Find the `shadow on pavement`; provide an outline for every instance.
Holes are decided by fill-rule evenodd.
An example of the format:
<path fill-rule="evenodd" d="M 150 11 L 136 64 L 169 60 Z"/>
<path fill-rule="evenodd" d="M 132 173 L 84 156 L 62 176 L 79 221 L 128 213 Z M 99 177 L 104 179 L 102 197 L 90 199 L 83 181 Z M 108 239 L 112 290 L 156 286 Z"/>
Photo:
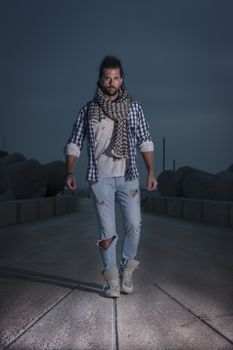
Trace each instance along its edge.
<path fill-rule="evenodd" d="M 8 267 L 0 267 L 0 278 L 18 279 L 23 280 L 48 284 L 71 289 L 76 289 L 87 292 L 99 294 L 101 296 L 103 296 L 103 289 L 101 285 L 94 283 L 86 282 L 67 278 L 54 275 L 48 274 L 27 270 Z"/>

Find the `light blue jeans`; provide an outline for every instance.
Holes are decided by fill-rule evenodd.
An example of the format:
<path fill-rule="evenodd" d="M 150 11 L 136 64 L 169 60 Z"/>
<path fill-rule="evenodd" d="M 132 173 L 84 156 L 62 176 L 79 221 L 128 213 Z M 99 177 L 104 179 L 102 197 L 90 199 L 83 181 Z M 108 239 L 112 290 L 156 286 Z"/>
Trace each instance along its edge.
<path fill-rule="evenodd" d="M 133 258 L 136 256 L 140 235 L 141 219 L 140 200 L 140 191 L 138 179 L 130 181 L 126 181 L 124 177 L 120 176 L 121 177 L 103 177 L 97 182 L 91 185 L 92 193 L 91 197 L 93 198 L 98 220 L 100 232 L 97 244 L 99 247 L 105 270 L 117 267 L 116 256 L 116 245 L 118 238 L 115 221 L 115 198 L 117 198 L 119 202 L 122 214 L 124 227 L 124 233 L 122 241 L 120 266 L 124 267 L 128 260 Z M 114 237 L 114 238 L 107 250 L 103 250 L 99 245 L 100 241 Z"/>

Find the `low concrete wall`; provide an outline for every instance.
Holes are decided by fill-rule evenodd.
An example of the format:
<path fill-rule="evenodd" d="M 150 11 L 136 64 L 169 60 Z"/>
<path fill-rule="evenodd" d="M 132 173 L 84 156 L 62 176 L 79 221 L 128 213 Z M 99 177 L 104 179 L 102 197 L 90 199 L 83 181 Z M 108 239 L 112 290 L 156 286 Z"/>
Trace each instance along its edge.
<path fill-rule="evenodd" d="M 77 211 L 77 196 L 73 195 L 63 195 L 61 196 L 45 198 L 32 199 L 12 201 L 0 202 L 0 228 L 12 225 L 25 223 L 31 221 L 59 215 L 63 215 Z"/>
<path fill-rule="evenodd" d="M 38 203 L 38 218 L 41 219 L 53 216 L 54 214 L 54 198 L 49 197 L 47 198 L 43 198 L 39 199 L 37 203 Z"/>
<path fill-rule="evenodd" d="M 168 216 L 177 217 L 183 217 L 184 207 L 184 203 L 183 199 L 178 198 L 174 197 L 169 197 L 171 198 L 167 199 L 167 214 Z"/>
<path fill-rule="evenodd" d="M 203 222 L 203 215 L 204 211 L 203 207 L 204 205 L 203 201 L 194 199 L 187 199 L 187 198 L 183 200 L 184 205 L 184 209 L 183 214 L 184 219 L 197 222 Z"/>
<path fill-rule="evenodd" d="M 16 202 L 17 206 L 17 223 L 19 224 L 35 220 L 38 218 L 38 206 L 36 198 L 31 200 L 19 200 Z"/>
<path fill-rule="evenodd" d="M 0 227 L 3 227 L 11 225 L 15 225 L 17 222 L 17 208 L 16 201 L 9 201 L 5 202 L 1 202 L 0 205 Z"/>
<path fill-rule="evenodd" d="M 54 215 L 64 215 L 66 213 L 67 203 L 66 198 L 63 198 L 63 196 L 58 196 L 60 197 L 55 197 L 54 200 Z"/>
<path fill-rule="evenodd" d="M 152 212 L 159 215 L 165 215 L 174 217 L 181 218 L 192 221 L 205 223 L 217 226 L 228 227 L 233 228 L 233 202 L 215 201 L 172 197 L 156 196 L 149 196 L 144 198 L 142 202 L 142 206 L 144 210 Z"/>
<path fill-rule="evenodd" d="M 230 227 L 233 228 L 233 203 L 231 203 L 230 210 Z"/>
<path fill-rule="evenodd" d="M 151 212 L 155 212 L 157 214 L 162 215 L 166 215 L 167 213 L 167 198 L 165 197 L 155 197 L 149 196 L 151 197 L 145 197 L 142 202 L 142 205 L 144 209 Z"/>
<path fill-rule="evenodd" d="M 68 196 L 66 200 L 66 213 L 72 213 L 78 211 L 78 203 L 77 196 L 73 195 L 69 196 Z"/>

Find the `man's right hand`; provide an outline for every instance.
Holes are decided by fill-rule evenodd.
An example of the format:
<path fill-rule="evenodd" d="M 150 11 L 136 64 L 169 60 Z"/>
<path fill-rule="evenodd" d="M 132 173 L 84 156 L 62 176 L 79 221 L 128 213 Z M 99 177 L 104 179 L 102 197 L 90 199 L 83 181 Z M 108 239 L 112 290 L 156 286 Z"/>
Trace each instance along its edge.
<path fill-rule="evenodd" d="M 76 190 L 77 187 L 76 183 L 76 179 L 74 174 L 68 174 L 66 177 L 65 184 L 68 188 L 68 189 L 72 190 Z"/>

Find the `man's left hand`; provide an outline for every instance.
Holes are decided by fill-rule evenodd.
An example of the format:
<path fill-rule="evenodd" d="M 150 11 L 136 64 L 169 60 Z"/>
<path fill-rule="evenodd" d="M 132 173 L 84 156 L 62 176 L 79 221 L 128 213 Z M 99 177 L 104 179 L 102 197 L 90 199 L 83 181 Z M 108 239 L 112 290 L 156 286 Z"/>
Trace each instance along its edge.
<path fill-rule="evenodd" d="M 147 190 L 150 191 L 155 190 L 157 188 L 158 184 L 158 182 L 154 174 L 155 173 L 150 173 L 148 174 L 147 183 Z"/>

